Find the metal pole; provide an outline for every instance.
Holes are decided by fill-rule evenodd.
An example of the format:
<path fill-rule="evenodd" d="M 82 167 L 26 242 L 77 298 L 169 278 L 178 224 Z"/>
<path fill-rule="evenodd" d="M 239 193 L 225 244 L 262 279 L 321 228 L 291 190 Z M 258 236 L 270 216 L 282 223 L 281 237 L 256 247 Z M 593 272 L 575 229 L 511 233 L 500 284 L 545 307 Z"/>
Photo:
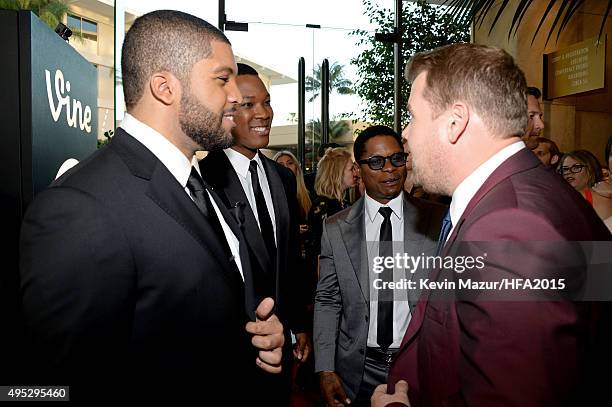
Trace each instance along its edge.
<path fill-rule="evenodd" d="M 305 59 L 300 56 L 298 64 L 298 124 L 297 157 L 302 168 L 305 169 Z"/>
<path fill-rule="evenodd" d="M 321 95 L 321 144 L 325 144 L 329 142 L 329 92 L 330 88 L 329 84 L 330 80 L 329 75 L 329 63 L 328 59 L 324 59 L 321 68 L 321 90 L 320 88 Z"/>
<path fill-rule="evenodd" d="M 218 26 L 219 30 L 224 31 L 225 29 L 226 16 L 225 11 L 225 0 L 219 0 L 218 3 L 219 7 L 218 8 Z"/>
<path fill-rule="evenodd" d="M 394 128 L 397 133 L 401 134 L 402 129 L 401 116 L 402 102 L 401 87 L 403 78 L 402 37 L 402 0 L 396 0 L 395 5 L 395 16 L 394 27 L 395 31 L 394 54 Z"/>

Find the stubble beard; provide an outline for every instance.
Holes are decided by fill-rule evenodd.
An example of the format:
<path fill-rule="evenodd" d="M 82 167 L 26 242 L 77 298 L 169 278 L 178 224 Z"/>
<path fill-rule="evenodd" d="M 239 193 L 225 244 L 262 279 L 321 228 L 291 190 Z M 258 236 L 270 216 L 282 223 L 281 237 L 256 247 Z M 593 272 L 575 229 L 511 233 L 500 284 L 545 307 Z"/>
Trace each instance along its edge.
<path fill-rule="evenodd" d="M 450 196 L 451 192 L 449 190 L 447 172 L 444 163 L 445 156 L 438 144 L 432 141 L 429 148 L 419 153 L 411 145 L 410 149 L 413 157 L 412 167 L 412 180 L 414 185 L 421 186 L 426 192 Z"/>
<path fill-rule="evenodd" d="M 193 141 L 205 151 L 210 151 L 228 148 L 234 144 L 231 132 L 225 130 L 222 125 L 223 116 L 214 113 L 201 103 L 196 100 L 189 91 L 182 96 L 179 118 L 179 123 L 183 132 Z"/>

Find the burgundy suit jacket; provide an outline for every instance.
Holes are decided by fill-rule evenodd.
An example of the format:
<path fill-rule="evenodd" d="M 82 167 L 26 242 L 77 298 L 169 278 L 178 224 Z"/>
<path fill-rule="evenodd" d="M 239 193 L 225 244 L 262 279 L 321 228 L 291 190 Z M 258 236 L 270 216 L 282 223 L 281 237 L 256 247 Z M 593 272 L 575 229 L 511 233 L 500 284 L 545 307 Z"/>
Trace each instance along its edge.
<path fill-rule="evenodd" d="M 409 396 L 412 406 L 547 406 L 582 405 L 604 387 L 600 370 L 609 359 L 610 335 L 609 311 L 601 311 L 607 304 L 563 301 L 436 301 L 432 292 L 425 292 L 414 312 L 399 352 L 395 356 L 388 379 L 390 394 L 398 380 L 405 379 L 410 385 Z M 537 245 L 532 248 L 528 241 L 606 241 L 612 240 L 610 233 L 586 201 L 561 178 L 544 168 L 529 150 L 524 149 L 509 158 L 491 174 L 470 202 L 445 246 L 443 254 L 449 254 L 463 242 L 481 241 L 512 242 L 523 241 L 525 250 L 518 255 L 497 255 L 492 261 L 492 271 L 496 277 L 556 277 L 567 253 L 551 244 L 548 251 Z"/>

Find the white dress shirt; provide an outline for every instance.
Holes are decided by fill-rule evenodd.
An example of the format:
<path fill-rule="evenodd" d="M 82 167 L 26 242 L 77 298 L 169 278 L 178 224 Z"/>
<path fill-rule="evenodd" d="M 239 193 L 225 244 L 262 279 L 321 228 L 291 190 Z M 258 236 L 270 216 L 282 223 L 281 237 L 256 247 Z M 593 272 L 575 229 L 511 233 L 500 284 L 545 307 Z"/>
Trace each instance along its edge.
<path fill-rule="evenodd" d="M 170 172 L 185 191 L 186 194 L 192 199 L 191 194 L 187 186 L 187 182 L 191 173 L 191 169 L 193 166 L 200 175 L 200 170 L 197 159 L 194 154 L 190 162 L 179 149 L 160 133 L 130 115 L 126 113 L 120 127 L 137 140 L 153 153 Z M 211 201 L 216 212 L 230 248 L 232 254 L 244 281 L 244 277 L 239 252 L 239 241 L 227 224 L 214 199 L 211 196 Z"/>
<path fill-rule="evenodd" d="M 452 224 L 452 228 L 448 234 L 447 239 L 451 236 L 454 229 L 463 214 L 469 203 L 484 183 L 489 177 L 503 162 L 516 153 L 526 147 L 523 141 L 518 141 L 507 146 L 495 154 L 482 164 L 460 183 L 453 193 L 449 211 Z"/>
<path fill-rule="evenodd" d="M 391 221 L 393 244 L 393 253 L 404 253 L 404 231 L 403 208 L 403 192 L 398 196 L 384 205 L 369 197 L 366 191 L 365 196 L 365 216 L 364 216 L 369 269 L 370 313 L 367 346 L 372 347 L 379 347 L 377 340 L 378 293 L 373 284 L 375 278 L 380 278 L 372 272 L 373 257 L 378 256 L 379 250 L 380 229 L 384 218 L 379 212 L 380 207 L 388 207 L 392 209 Z M 394 293 L 393 314 L 393 341 L 389 348 L 399 348 L 411 317 L 407 294 L 406 290 L 395 289 Z M 393 280 L 397 282 L 406 277 L 405 269 L 395 267 L 393 273 Z"/>
<path fill-rule="evenodd" d="M 258 216 L 256 200 L 249 170 L 250 163 L 250 159 L 242 154 L 230 148 L 224 150 L 237 175 L 254 214 L 256 220 L 261 231 L 261 226 Z M 257 164 L 257 170 L 259 181 L 264 197 L 273 228 L 275 243 L 276 245 L 276 227 L 275 216 L 272 198 L 268 180 L 259 153 L 253 159 Z"/>

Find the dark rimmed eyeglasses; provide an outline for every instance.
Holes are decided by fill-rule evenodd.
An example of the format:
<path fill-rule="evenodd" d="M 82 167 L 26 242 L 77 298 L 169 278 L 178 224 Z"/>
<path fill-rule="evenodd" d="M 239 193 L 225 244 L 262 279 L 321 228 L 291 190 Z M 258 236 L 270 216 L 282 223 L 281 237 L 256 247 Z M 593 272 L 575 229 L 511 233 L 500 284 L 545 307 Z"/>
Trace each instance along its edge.
<path fill-rule="evenodd" d="M 388 159 L 394 167 L 403 167 L 406 163 L 408 154 L 402 152 L 398 152 L 386 157 L 376 155 L 370 157 L 366 159 L 363 159 L 356 161 L 360 164 L 367 164 L 373 170 L 379 170 L 383 169 Z"/>
<path fill-rule="evenodd" d="M 581 172 L 585 166 L 586 165 L 580 164 L 575 164 L 570 167 L 564 166 L 558 168 L 557 172 L 562 175 L 566 174 L 567 173 L 571 173 L 576 174 Z"/>

